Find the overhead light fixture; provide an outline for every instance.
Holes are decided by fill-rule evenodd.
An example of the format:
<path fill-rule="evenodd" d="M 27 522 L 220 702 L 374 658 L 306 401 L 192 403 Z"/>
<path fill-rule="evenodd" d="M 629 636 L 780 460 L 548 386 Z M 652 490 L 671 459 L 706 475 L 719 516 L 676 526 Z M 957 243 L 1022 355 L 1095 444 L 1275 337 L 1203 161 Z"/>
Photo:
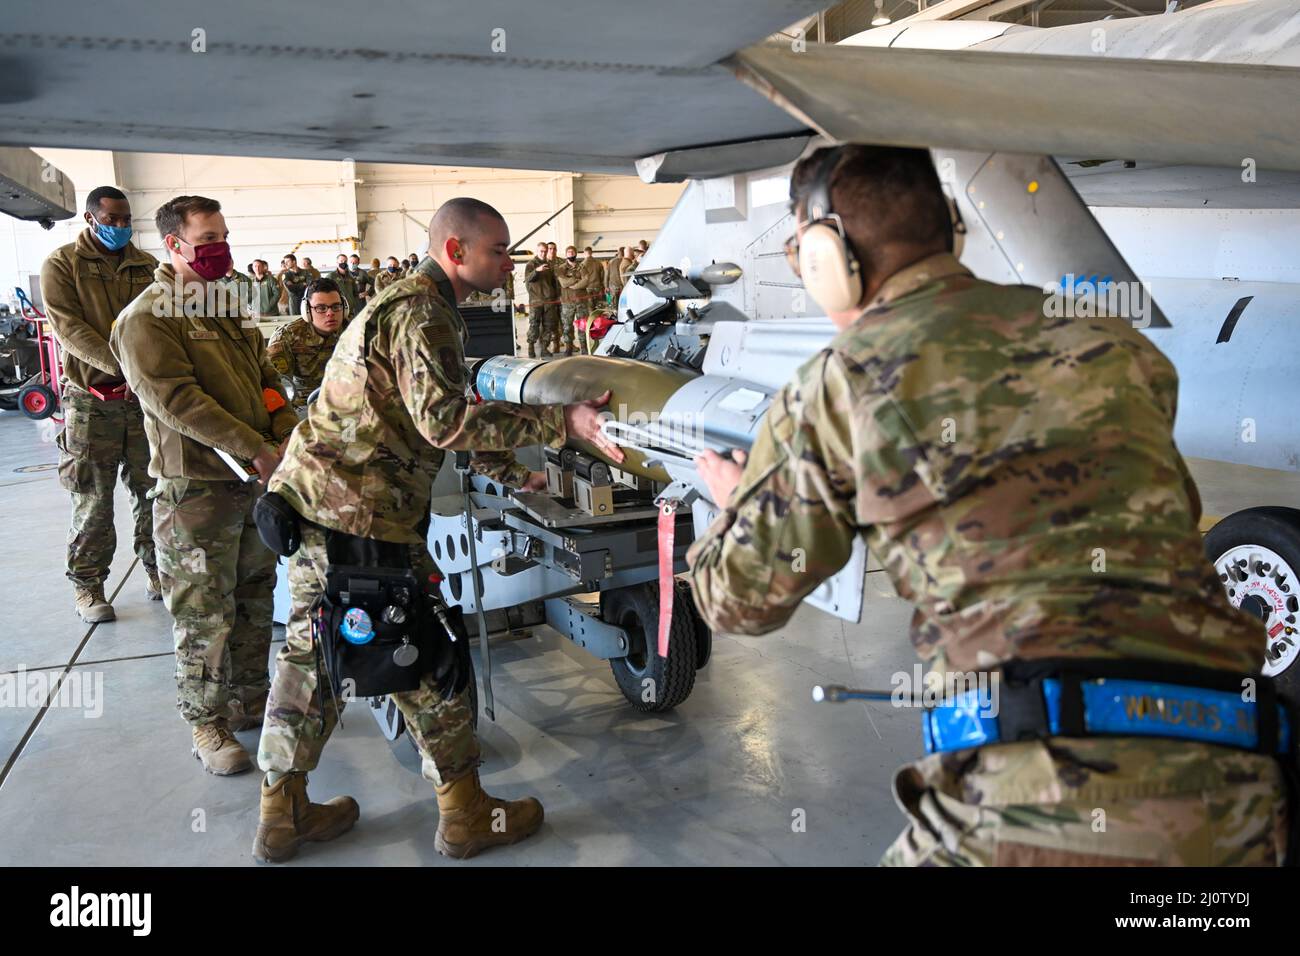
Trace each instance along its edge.
<path fill-rule="evenodd" d="M 883 9 L 883 0 L 875 0 L 876 13 L 871 22 L 871 26 L 876 27 L 887 25 L 892 22 L 891 18 L 884 14 Z"/>

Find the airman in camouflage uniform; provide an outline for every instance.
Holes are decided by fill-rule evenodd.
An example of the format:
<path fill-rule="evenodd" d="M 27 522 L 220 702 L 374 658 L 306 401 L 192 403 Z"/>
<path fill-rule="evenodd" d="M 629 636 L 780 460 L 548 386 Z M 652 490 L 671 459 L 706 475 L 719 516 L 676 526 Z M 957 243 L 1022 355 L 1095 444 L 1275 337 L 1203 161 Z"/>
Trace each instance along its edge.
<path fill-rule="evenodd" d="M 558 299 L 559 287 L 555 278 L 553 262 L 548 264 L 545 255 L 547 245 L 543 244 L 534 258 L 525 267 L 525 283 L 529 300 L 529 315 L 527 337 L 529 357 L 536 357 L 539 340 L 544 354 L 550 344 L 550 336 L 546 335 L 548 306 Z"/>
<path fill-rule="evenodd" d="M 373 296 L 374 291 L 373 280 L 373 274 L 362 266 L 358 255 L 354 254 L 350 257 L 349 270 L 355 283 L 358 302 L 358 308 L 353 312 L 354 316 Z"/>
<path fill-rule="evenodd" d="M 383 292 L 388 286 L 402 278 L 401 268 L 395 257 L 389 257 L 385 269 L 379 272 L 374 279 L 376 295 Z"/>
<path fill-rule="evenodd" d="M 261 860 L 287 860 L 304 840 L 328 839 L 346 829 L 357 813 L 355 801 L 342 797 L 332 806 L 307 804 L 303 775 L 314 768 L 336 722 L 335 700 L 323 692 L 307 610 L 323 590 L 328 561 L 322 528 L 409 547 L 413 566 L 425 581 L 436 569 L 425 541 L 432 484 L 447 449 L 484 449 L 501 453 L 538 442 L 560 447 L 571 426 L 577 435 L 600 435 L 594 406 L 517 406 L 499 402 L 471 404 L 463 349 L 468 333 L 454 303 L 473 289 L 495 288 L 512 264 L 506 251 L 508 231 L 498 212 L 476 200 L 457 199 L 443 205 L 430 224 L 430 249 L 439 251 L 439 259 L 426 257 L 414 274 L 389 286 L 345 331 L 326 370 L 320 397 L 291 439 L 269 487 L 309 522 L 290 566 L 292 609 L 284 647 L 279 654 L 259 752 L 259 764 L 269 775 L 263 785 L 261 819 L 253 853 Z M 393 694 L 421 751 L 423 774 L 436 786 L 441 814 L 436 848 L 451 856 L 469 856 L 488 846 L 522 839 L 541 825 L 542 808 L 535 800 L 506 803 L 485 796 L 478 783 L 479 746 L 472 725 L 468 688 L 449 701 L 439 694 L 430 674 L 416 691 Z M 509 486 L 538 485 L 545 479 L 501 454 L 478 467 Z M 505 833 L 490 827 L 492 810 L 505 810 Z M 326 826 L 299 825 L 302 818 L 336 821 Z"/>
<path fill-rule="evenodd" d="M 102 187 L 89 194 L 84 215 L 88 225 L 73 243 L 61 247 L 49 256 L 41 269 L 41 285 L 49 323 L 63 349 L 62 405 L 66 421 L 58 437 L 60 483 L 72 496 L 72 517 L 67 542 L 67 576 L 74 586 L 76 612 L 88 623 L 115 620 L 115 612 L 103 594 L 116 546 L 113 499 L 119 474 L 130 495 L 134 517 L 133 547 L 146 572 L 148 597 L 161 599 L 152 534 L 152 516 L 146 497 L 151 484 L 147 473 L 149 450 L 140 403 L 134 396 L 114 393 L 124 382 L 120 367 L 109 347 L 108 337 L 116 315 L 151 283 L 156 260 L 130 242 L 125 231 L 117 233 L 120 249 L 109 249 L 99 238 L 106 226 L 129 231 L 130 207 L 123 193 L 111 187 Z M 107 399 L 94 397 L 92 387 Z"/>
<path fill-rule="evenodd" d="M 357 280 L 348 269 L 345 261 L 341 271 L 336 267 L 335 271 L 329 273 L 327 277 L 333 281 L 337 287 L 340 294 L 347 303 L 349 308 L 348 317 L 344 318 L 343 324 L 345 327 L 350 317 L 355 315 L 362 309 L 362 303 L 358 293 Z"/>
<path fill-rule="evenodd" d="M 583 250 L 583 255 L 579 260 L 579 267 L 584 279 L 583 291 L 584 295 L 575 318 L 585 318 L 589 313 L 605 304 L 605 263 L 594 258 L 594 250 L 589 246 Z M 579 350 L 582 344 L 579 340 Z"/>
<path fill-rule="evenodd" d="M 307 285 L 313 278 L 309 271 L 302 270 L 297 267 L 296 257 L 292 254 L 288 254 L 282 261 L 282 270 L 277 277 L 288 297 L 289 314 L 297 317 L 300 313 L 302 295 Z"/>
<path fill-rule="evenodd" d="M 622 289 L 624 284 L 622 274 L 626 258 L 626 247 L 619 247 L 617 253 L 605 263 L 605 290 L 608 297 L 608 304 L 617 309 Z"/>
<path fill-rule="evenodd" d="M 559 351 L 561 321 L 560 286 L 556 277 L 554 286 L 554 297 L 547 303 L 542 329 L 542 345 L 544 353 L 553 354 Z M 561 260 L 558 256 L 557 243 L 547 242 L 545 255 L 549 270 L 553 277 L 557 276 Z"/>
<path fill-rule="evenodd" d="M 226 231 L 218 202 L 189 195 L 164 203 L 157 212 L 157 227 L 173 260 L 154 271 L 155 281 L 117 318 L 110 344 L 130 386 L 143 404 L 150 449 L 149 473 L 154 479 L 154 531 L 164 596 L 174 623 L 179 711 L 192 728 L 194 752 L 209 772 L 225 775 L 251 769 L 250 758 L 230 731 L 257 726 L 265 705 L 276 558 L 261 542 L 251 515 L 259 487 L 236 477 L 217 449 L 254 468 L 265 481 L 279 460 L 274 445 L 284 439 L 299 421 L 286 402 L 256 322 L 211 289 L 217 283 L 194 272 L 220 256 Z M 194 249 L 207 249 L 201 265 Z"/>
<path fill-rule="evenodd" d="M 309 396 L 321 385 L 327 364 L 334 351 L 342 331 L 342 315 L 318 316 L 309 311 L 310 319 L 300 317 L 278 327 L 267 345 L 267 359 L 280 375 L 292 385 L 291 405 L 300 412 L 307 408 Z M 314 282 L 308 288 L 308 295 L 314 297 L 321 285 Z M 337 291 L 337 286 L 332 283 L 329 291 Z M 312 304 L 309 300 L 307 306 L 310 311 Z"/>
<path fill-rule="evenodd" d="M 560 309 L 559 336 L 552 351 L 558 355 L 562 341 L 565 356 L 573 354 L 575 329 L 574 322 L 587 299 L 586 285 L 588 277 L 576 255 L 576 248 L 570 245 L 566 250 L 566 258 L 555 263 L 555 274 L 560 290 Z"/>
<path fill-rule="evenodd" d="M 836 178 L 917 180 L 913 195 L 890 186 L 914 227 L 921 196 L 935 237 L 903 246 L 880 226 L 870 260 L 894 265 L 867 277 L 861 307 L 831 316 L 842 331 L 775 396 L 732 495 L 736 468 L 706 452 L 699 468 L 726 508 L 688 553 L 697 605 L 711 626 L 728 633 L 761 634 L 782 626 L 804 598 L 845 564 L 860 535 L 916 610 L 910 635 L 918 652 L 937 675 L 995 671 L 1008 662 L 1054 658 L 1148 660 L 1156 681 L 1162 664 L 1187 664 L 1239 674 L 1259 674 L 1258 624 L 1232 608 L 1202 550 L 1198 493 L 1172 438 L 1178 378 L 1169 361 L 1124 319 L 1048 319 L 1041 289 L 999 286 L 974 278 L 952 255 L 949 222 L 927 152 L 850 147 L 835 160 Z M 934 754 L 898 771 L 894 794 L 911 823 L 881 862 L 910 865 L 1037 864 L 1060 865 L 1277 864 L 1285 846 L 1285 804 L 1279 767 L 1269 756 L 1188 740 L 1131 736 L 1058 736 Z M 850 239 L 869 221 L 895 223 L 881 207 L 839 208 L 845 195 L 868 194 L 866 189 L 834 195 Z M 800 166 L 792 179 L 792 197 L 802 200 L 809 166 Z"/>
<path fill-rule="evenodd" d="M 251 277 L 251 309 L 253 317 L 271 317 L 277 315 L 277 305 L 283 291 L 277 279 L 268 270 L 267 263 L 260 259 L 255 261 L 253 273 Z"/>

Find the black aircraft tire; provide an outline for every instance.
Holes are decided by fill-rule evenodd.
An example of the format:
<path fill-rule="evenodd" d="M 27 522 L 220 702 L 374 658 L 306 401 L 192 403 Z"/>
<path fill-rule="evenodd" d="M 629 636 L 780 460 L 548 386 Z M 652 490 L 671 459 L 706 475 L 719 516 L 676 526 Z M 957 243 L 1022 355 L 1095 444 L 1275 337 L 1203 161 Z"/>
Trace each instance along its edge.
<path fill-rule="evenodd" d="M 1300 549 L 1300 510 L 1281 507 L 1259 507 L 1236 512 L 1219 521 L 1205 537 L 1204 548 L 1233 604 L 1239 606 L 1246 600 L 1248 611 L 1261 620 L 1269 653 L 1290 653 L 1292 662 L 1274 676 L 1279 691 L 1295 700 L 1300 698 L 1300 637 Z M 1249 555 L 1252 548 L 1267 549 L 1281 561 L 1280 566 L 1260 559 L 1251 565 Z M 1281 629 L 1273 638 L 1267 637 L 1267 631 L 1280 625 Z M 1227 563 L 1235 551 L 1236 557 L 1230 569 Z M 1252 595 L 1264 595 L 1256 600 Z"/>

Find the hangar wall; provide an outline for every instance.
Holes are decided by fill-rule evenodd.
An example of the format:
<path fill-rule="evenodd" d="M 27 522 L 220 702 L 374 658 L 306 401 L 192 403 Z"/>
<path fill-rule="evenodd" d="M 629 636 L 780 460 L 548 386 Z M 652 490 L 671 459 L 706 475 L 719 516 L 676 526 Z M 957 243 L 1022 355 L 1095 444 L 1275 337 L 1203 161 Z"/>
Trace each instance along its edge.
<path fill-rule="evenodd" d="M 151 220 L 158 205 L 177 194 L 199 193 L 219 200 L 226 215 L 236 267 L 242 271 L 252 258 L 265 258 L 276 271 L 281 257 L 297 246 L 298 257 L 309 256 L 318 268 L 330 269 L 337 253 L 358 251 L 364 260 L 424 252 L 424 227 L 436 206 L 453 196 L 474 195 L 501 209 L 517 239 L 573 198 L 575 203 L 525 244 L 528 249 L 539 241 L 594 243 L 605 249 L 654 237 L 685 186 L 681 184 L 646 184 L 634 177 L 494 169 L 171 154 L 123 153 L 88 150 L 36 149 L 75 182 L 79 210 L 91 188 L 112 182 L 128 193 L 135 213 L 138 245 L 159 257 L 162 246 Z M 84 223 L 79 215 L 46 231 L 35 224 L 8 219 L 0 227 L 0 301 L 12 304 L 15 284 L 28 290 L 45 257 L 58 246 L 74 240 Z"/>

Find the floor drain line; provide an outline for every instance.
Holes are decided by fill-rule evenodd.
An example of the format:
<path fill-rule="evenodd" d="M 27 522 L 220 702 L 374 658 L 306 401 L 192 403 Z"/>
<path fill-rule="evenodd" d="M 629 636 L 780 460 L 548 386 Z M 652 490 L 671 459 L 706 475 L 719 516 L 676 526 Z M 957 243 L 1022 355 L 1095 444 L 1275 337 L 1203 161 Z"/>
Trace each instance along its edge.
<path fill-rule="evenodd" d="M 63 683 L 99 624 L 94 622 L 89 628 L 81 640 L 68 663 L 63 666 L 63 671 L 31 723 L 0 771 L 0 787 L 3 787 L 18 759 L 48 711 L 51 703 L 57 696 Z M 133 561 L 117 587 L 109 598 L 110 603 L 115 599 L 139 562 L 138 555 Z"/>

